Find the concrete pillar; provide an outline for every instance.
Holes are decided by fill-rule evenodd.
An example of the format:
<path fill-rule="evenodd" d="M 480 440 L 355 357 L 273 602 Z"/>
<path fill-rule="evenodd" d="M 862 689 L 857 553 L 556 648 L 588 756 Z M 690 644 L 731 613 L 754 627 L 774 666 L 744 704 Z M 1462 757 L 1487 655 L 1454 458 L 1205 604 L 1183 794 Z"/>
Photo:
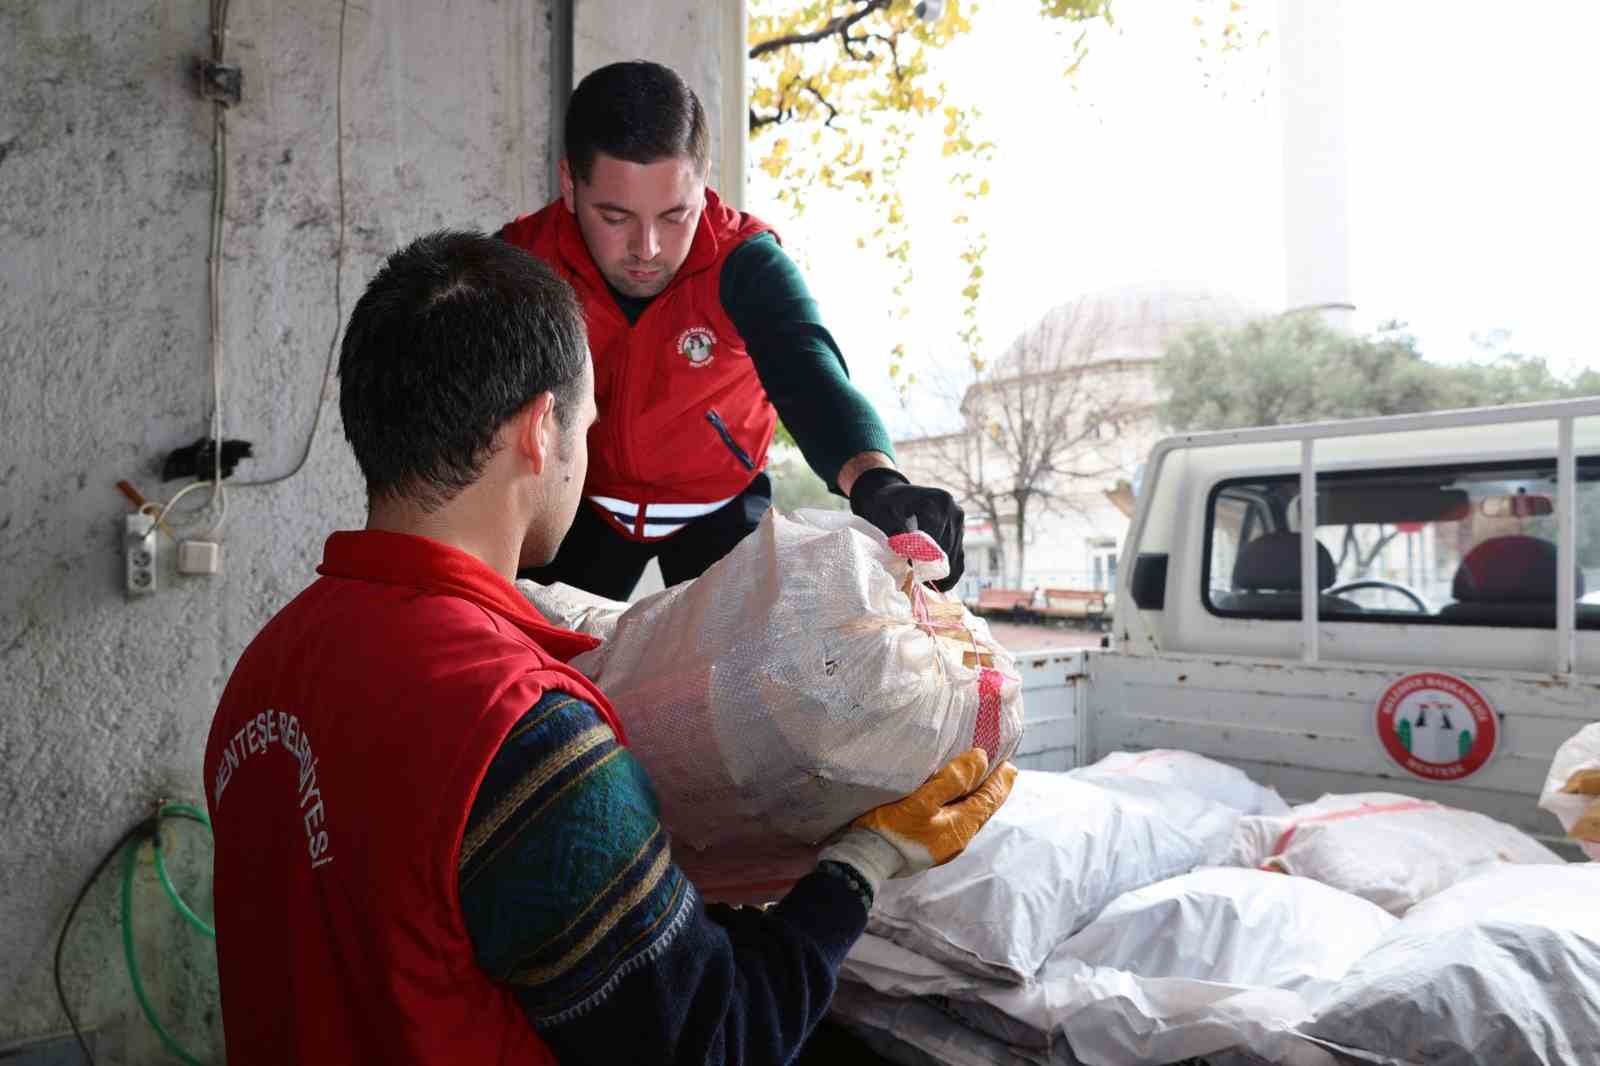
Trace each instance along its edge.
<path fill-rule="evenodd" d="M 652 18 L 642 18 L 636 0 L 576 0 L 573 74 L 576 81 L 600 66 L 623 60 L 646 59 L 674 68 L 695 91 L 706 111 L 712 145 L 711 184 L 729 202 L 742 207 L 746 115 L 743 62 L 744 6 L 737 0 L 719 0 L 714 4 L 677 0 L 652 6 Z"/>

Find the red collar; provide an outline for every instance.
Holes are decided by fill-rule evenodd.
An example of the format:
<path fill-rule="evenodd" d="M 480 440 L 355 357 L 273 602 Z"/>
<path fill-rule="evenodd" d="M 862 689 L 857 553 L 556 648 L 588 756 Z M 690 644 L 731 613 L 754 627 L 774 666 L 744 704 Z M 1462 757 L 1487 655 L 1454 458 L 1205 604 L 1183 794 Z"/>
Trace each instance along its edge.
<path fill-rule="evenodd" d="M 553 626 L 503 577 L 470 553 L 425 537 L 374 530 L 334 532 L 327 539 L 319 575 L 383 583 L 466 599 L 514 624 L 551 657 L 564 662 L 601 644 L 597 638 Z"/>

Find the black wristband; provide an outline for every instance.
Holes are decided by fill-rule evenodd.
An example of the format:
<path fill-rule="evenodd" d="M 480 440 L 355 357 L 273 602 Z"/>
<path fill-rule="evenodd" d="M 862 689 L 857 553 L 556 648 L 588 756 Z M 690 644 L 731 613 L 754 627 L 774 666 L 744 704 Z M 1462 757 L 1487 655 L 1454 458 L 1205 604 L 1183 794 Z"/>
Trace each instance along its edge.
<path fill-rule="evenodd" d="M 851 488 L 849 497 L 852 511 L 859 514 L 864 502 L 868 499 L 887 483 L 894 482 L 909 484 L 909 479 L 892 467 L 874 467 L 865 471 L 857 477 Z"/>

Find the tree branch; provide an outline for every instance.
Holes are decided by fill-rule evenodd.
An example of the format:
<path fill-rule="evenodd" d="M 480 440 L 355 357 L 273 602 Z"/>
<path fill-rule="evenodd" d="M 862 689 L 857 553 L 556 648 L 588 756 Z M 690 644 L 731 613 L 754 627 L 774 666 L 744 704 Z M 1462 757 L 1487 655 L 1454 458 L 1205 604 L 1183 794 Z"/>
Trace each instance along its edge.
<path fill-rule="evenodd" d="M 809 32 L 788 34 L 760 42 L 749 50 L 748 58 L 753 60 L 775 51 L 797 45 L 814 43 L 835 35 L 847 35 L 850 28 L 877 11 L 888 8 L 893 0 L 867 0 L 859 10 L 833 19 L 820 28 Z"/>
<path fill-rule="evenodd" d="M 805 91 L 809 93 L 830 113 L 824 122 L 825 126 L 832 127 L 834 121 L 839 115 L 837 108 L 813 85 L 808 82 L 800 87 Z"/>
<path fill-rule="evenodd" d="M 785 113 L 777 112 L 766 115 L 758 115 L 754 109 L 749 109 L 749 132 L 753 133 L 764 126 L 778 124 L 785 121 Z"/>

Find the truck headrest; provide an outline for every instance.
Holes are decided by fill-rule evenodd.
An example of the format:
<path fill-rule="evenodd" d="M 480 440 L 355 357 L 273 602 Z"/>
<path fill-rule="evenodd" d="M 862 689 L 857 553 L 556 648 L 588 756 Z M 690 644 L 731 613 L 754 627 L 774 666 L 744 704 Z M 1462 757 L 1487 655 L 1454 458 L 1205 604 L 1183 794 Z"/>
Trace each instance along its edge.
<path fill-rule="evenodd" d="M 1247 543 L 1240 552 L 1235 565 L 1232 582 L 1234 588 L 1244 590 L 1270 589 L 1291 592 L 1299 592 L 1301 576 L 1299 532 L 1280 531 L 1267 534 Z M 1322 591 L 1333 585 L 1335 577 L 1334 563 L 1328 548 L 1317 542 L 1317 589 Z"/>
<path fill-rule="evenodd" d="M 1475 546 L 1463 557 L 1454 577 L 1451 594 L 1457 601 L 1483 603 L 1552 603 L 1556 600 L 1557 546 L 1541 538 L 1522 535 L 1506 535 L 1486 539 Z M 1583 577 L 1580 571 L 1575 574 L 1576 594 L 1581 597 L 1585 591 Z"/>

